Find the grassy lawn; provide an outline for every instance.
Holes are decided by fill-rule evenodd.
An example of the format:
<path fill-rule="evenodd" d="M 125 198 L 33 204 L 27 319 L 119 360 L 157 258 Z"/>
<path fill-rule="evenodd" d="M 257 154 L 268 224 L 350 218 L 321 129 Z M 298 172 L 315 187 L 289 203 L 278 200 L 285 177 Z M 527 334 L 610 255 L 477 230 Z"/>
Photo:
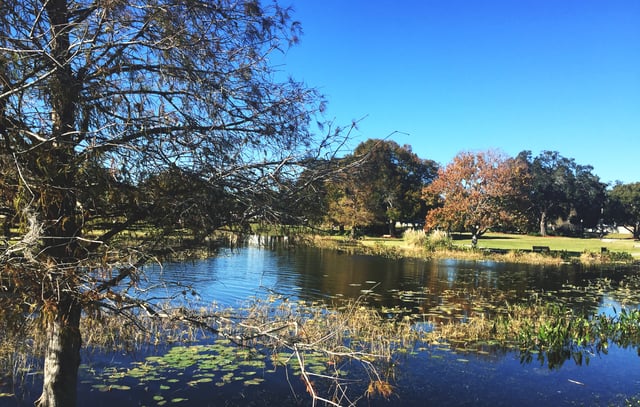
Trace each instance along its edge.
<path fill-rule="evenodd" d="M 533 246 L 547 246 L 552 251 L 563 251 L 580 253 L 587 252 L 600 253 L 603 247 L 612 252 L 628 252 L 636 259 L 640 259 L 640 242 L 625 236 L 608 236 L 604 238 L 579 238 L 550 236 L 546 237 L 498 233 L 488 233 L 480 237 L 477 247 L 481 249 L 498 249 L 531 251 Z M 361 242 L 366 246 L 375 246 L 406 248 L 406 243 L 400 238 L 389 238 L 367 237 Z M 471 247 L 471 234 L 453 234 L 453 246 L 466 247 Z"/>
<path fill-rule="evenodd" d="M 630 238 L 577 238 L 550 236 L 546 237 L 523 235 L 517 235 L 497 233 L 488 233 L 480 238 L 478 242 L 478 248 L 484 248 L 518 250 L 531 250 L 533 246 L 547 246 L 553 251 L 559 251 L 582 252 L 586 251 L 595 252 L 600 252 L 601 248 L 605 248 L 609 251 L 631 253 L 635 258 L 640 258 L 640 243 Z M 463 236 L 464 240 L 454 239 L 454 244 L 463 246 L 470 244 L 470 236 Z"/>

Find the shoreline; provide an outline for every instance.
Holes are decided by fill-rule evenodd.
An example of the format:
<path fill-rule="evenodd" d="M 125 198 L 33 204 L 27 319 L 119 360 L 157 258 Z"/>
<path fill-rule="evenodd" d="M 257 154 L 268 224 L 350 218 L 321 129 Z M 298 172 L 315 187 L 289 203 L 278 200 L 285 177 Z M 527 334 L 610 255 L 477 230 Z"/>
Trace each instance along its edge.
<path fill-rule="evenodd" d="M 578 264 L 586 266 L 598 266 L 621 265 L 630 266 L 640 264 L 640 260 L 635 258 L 629 253 L 623 252 L 603 251 L 599 253 L 588 251 L 583 252 L 560 250 L 551 250 L 547 252 L 539 252 L 516 249 L 476 248 L 452 245 L 432 248 L 425 246 L 411 245 L 401 238 L 381 240 L 376 238 L 366 238 L 355 240 L 343 237 L 331 236 L 312 235 L 301 238 L 301 244 L 322 249 L 329 249 L 351 254 L 373 255 L 393 258 L 440 259 L 472 260 L 559 266 L 565 264 Z"/>

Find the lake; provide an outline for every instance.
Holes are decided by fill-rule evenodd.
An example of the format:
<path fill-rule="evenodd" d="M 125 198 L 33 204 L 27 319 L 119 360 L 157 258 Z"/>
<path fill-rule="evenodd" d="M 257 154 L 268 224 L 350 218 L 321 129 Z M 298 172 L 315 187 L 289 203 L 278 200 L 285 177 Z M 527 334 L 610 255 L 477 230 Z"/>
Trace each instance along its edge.
<path fill-rule="evenodd" d="M 330 302 L 360 298 L 387 314 L 423 315 L 437 321 L 466 318 L 476 306 L 477 294 L 482 293 L 483 301 L 523 301 L 533 296 L 559 299 L 570 307 L 586 313 L 611 312 L 616 307 L 637 308 L 636 287 L 629 287 L 630 295 L 621 298 L 618 291 L 610 292 L 605 288 L 636 274 L 637 270 L 585 268 L 574 265 L 555 267 L 478 261 L 394 259 L 348 254 L 330 250 L 245 247 L 221 250 L 217 256 L 206 260 L 148 267 L 147 272 L 151 280 L 178 284 L 187 296 L 174 299 L 195 306 L 206 306 L 215 303 L 225 306 L 240 306 L 252 297 L 264 297 L 276 293 L 294 300 L 322 300 Z M 640 393 L 640 359 L 636 348 L 623 349 L 611 345 L 608 354 L 594 354 L 580 364 L 568 359 L 552 368 L 542 361 L 522 362 L 518 352 L 494 350 L 483 353 L 455 351 L 424 345 L 398 358 L 393 381 L 394 393 L 388 400 L 377 398 L 360 400 L 358 405 L 411 406 L 439 405 L 456 406 L 625 405 L 625 399 Z M 152 376 L 155 372 L 139 370 L 148 354 L 119 354 L 84 352 L 78 405 L 105 406 L 152 406 L 156 405 L 215 406 L 307 405 L 311 402 L 300 379 L 290 376 L 284 369 L 251 371 L 249 377 L 260 377 L 251 386 L 228 375 L 222 380 L 202 365 L 188 365 L 142 383 L 140 377 Z M 38 377 L 34 375 L 35 391 L 26 392 L 23 401 L 0 397 L 0 406 L 31 405 L 37 393 Z M 209 348 L 168 348 L 157 353 L 184 355 L 197 352 L 208 356 Z M 607 285 L 595 295 L 584 295 L 584 289 L 595 281 L 606 281 Z M 122 374 L 104 387 L 104 371 L 137 372 L 138 376 Z M 150 295 L 163 295 L 165 289 L 157 288 Z M 176 291 L 173 285 L 165 290 L 167 295 Z M 218 347 L 216 355 L 226 351 Z M 150 359 L 162 365 L 161 359 Z"/>

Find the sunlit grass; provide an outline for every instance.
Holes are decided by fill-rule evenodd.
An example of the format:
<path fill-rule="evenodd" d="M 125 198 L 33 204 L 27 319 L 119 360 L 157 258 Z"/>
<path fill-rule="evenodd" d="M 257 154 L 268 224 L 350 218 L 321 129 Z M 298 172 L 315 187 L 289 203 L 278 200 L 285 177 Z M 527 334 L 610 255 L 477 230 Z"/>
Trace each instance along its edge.
<path fill-rule="evenodd" d="M 313 246 L 342 250 L 347 252 L 371 254 L 392 257 L 443 258 L 455 258 L 468 260 L 487 259 L 510 262 L 541 264 L 559 264 L 569 261 L 579 262 L 587 264 L 597 264 L 613 262 L 628 262 L 631 258 L 640 260 L 640 243 L 623 235 L 601 238 L 543 237 L 517 234 L 487 233 L 480 238 L 476 248 L 472 248 L 470 234 L 454 234 L 446 241 L 439 236 L 436 243 L 430 236 L 420 236 L 421 231 L 415 231 L 400 238 L 376 237 L 365 237 L 355 241 L 343 236 L 315 237 L 309 241 Z M 539 253 L 531 252 L 534 246 L 548 247 L 551 253 Z"/>
<path fill-rule="evenodd" d="M 480 238 L 478 242 L 478 248 L 502 249 L 511 250 L 531 250 L 533 246 L 547 246 L 553 251 L 584 252 L 584 251 L 601 252 L 601 248 L 605 248 L 609 251 L 622 251 L 630 253 L 636 258 L 640 258 L 640 242 L 634 240 L 630 238 L 618 238 L 607 237 L 601 238 L 581 238 L 550 236 L 544 237 L 527 235 L 496 233 L 487 233 Z M 465 236 L 463 235 L 453 241 L 454 245 L 461 247 L 470 244 L 470 236 Z"/>

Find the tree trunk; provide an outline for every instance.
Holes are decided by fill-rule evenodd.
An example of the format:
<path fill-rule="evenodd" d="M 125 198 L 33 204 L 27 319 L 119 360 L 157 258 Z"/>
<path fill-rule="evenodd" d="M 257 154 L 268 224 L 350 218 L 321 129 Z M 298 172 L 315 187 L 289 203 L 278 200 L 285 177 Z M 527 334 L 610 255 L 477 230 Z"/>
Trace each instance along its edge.
<path fill-rule="evenodd" d="M 547 235 L 546 230 L 546 220 L 547 216 L 546 211 L 544 211 L 541 213 L 540 220 L 540 225 L 539 223 L 540 229 L 540 234 L 541 236 L 545 236 Z"/>
<path fill-rule="evenodd" d="M 59 302 L 59 307 L 51 317 L 47 324 L 47 343 L 44 362 L 44 380 L 42 394 L 35 404 L 36 407 L 75 407 L 77 400 L 77 382 L 80 359 L 81 338 L 80 331 L 80 325 L 81 307 L 74 299 Z"/>

